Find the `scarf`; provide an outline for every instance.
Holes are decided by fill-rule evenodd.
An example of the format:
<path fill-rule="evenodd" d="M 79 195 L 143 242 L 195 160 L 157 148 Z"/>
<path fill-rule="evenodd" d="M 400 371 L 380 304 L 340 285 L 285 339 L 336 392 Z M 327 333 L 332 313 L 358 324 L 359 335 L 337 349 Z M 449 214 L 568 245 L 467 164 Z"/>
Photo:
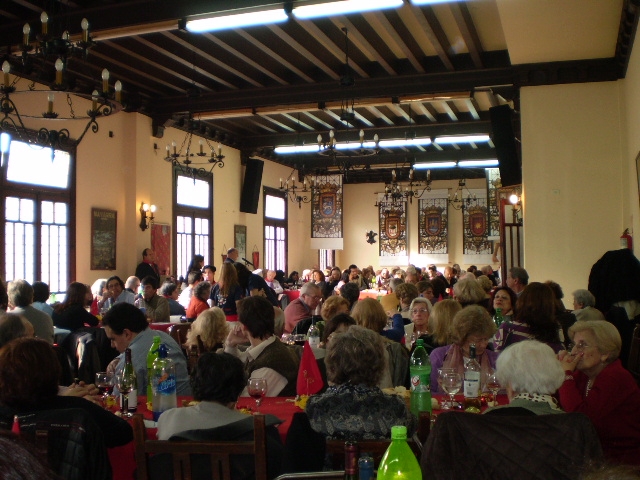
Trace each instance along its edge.
<path fill-rule="evenodd" d="M 561 410 L 558 404 L 556 399 L 550 395 L 546 394 L 524 393 L 519 393 L 510 400 L 512 401 L 517 399 L 521 399 L 533 402 L 540 403 L 548 403 L 552 409 L 557 410 Z"/>
<path fill-rule="evenodd" d="M 446 354 L 442 367 L 445 368 L 455 368 L 464 378 L 464 366 L 465 364 L 464 355 L 461 348 L 457 344 L 453 344 Z M 483 353 L 482 355 L 476 356 L 476 359 L 480 365 L 481 369 L 481 378 L 484 378 L 492 373 L 493 370 L 490 364 L 489 357 L 487 354 Z"/>

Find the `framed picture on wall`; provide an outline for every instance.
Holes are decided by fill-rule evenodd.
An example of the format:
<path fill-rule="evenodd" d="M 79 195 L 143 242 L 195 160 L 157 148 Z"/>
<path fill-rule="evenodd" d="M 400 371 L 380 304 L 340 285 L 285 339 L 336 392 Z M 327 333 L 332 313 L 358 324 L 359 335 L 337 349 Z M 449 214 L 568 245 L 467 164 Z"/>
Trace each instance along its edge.
<path fill-rule="evenodd" d="M 247 258 L 246 245 L 246 226 L 242 225 L 234 225 L 234 247 L 238 250 L 239 254 L 239 258 Z"/>
<path fill-rule="evenodd" d="M 116 250 L 117 228 L 117 211 L 96 208 L 92 208 L 91 217 L 91 247 L 90 270 L 116 270 Z"/>

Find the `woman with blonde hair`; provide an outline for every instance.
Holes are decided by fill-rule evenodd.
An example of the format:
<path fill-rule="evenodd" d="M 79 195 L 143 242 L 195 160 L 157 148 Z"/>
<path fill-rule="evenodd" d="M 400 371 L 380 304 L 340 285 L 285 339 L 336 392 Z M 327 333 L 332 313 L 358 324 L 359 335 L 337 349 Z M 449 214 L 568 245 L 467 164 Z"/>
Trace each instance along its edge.
<path fill-rule="evenodd" d="M 321 310 L 321 315 L 325 323 L 335 316 L 341 313 L 349 313 L 350 309 L 349 302 L 343 297 L 339 295 L 332 295 L 325 300 L 322 305 Z"/>
<path fill-rule="evenodd" d="M 204 347 L 205 351 L 213 351 L 222 347 L 229 332 L 229 327 L 226 320 L 226 317 L 222 309 L 218 307 L 213 307 L 202 312 L 192 324 L 190 329 L 187 333 L 187 339 L 185 343 L 187 350 L 198 346 L 198 336 Z"/>
<path fill-rule="evenodd" d="M 436 303 L 432 308 L 429 320 L 430 343 L 433 348 L 450 344 L 452 340 L 451 330 L 454 317 L 463 307 L 455 300 L 451 299 L 447 299 Z"/>
<path fill-rule="evenodd" d="M 392 328 L 385 330 L 388 321 L 388 317 L 380 303 L 376 299 L 370 298 L 364 298 L 356 303 L 351 313 L 352 317 L 356 320 L 357 324 L 364 327 L 377 332 L 388 339 L 400 342 L 404 337 L 405 332 L 402 317 L 398 315 L 394 315 Z"/>
<path fill-rule="evenodd" d="M 221 308 L 227 317 L 227 321 L 237 321 L 237 306 L 240 300 L 244 297 L 244 293 L 243 289 L 240 285 L 237 271 L 232 262 L 224 262 L 221 267 L 220 276 L 217 283 L 212 290 L 211 297 L 213 305 Z"/>

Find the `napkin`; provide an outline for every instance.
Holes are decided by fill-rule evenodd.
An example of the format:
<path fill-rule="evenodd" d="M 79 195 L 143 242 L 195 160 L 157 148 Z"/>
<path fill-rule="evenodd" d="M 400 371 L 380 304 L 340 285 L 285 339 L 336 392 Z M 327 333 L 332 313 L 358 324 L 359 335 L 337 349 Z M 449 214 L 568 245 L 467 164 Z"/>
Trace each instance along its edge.
<path fill-rule="evenodd" d="M 324 385 L 320 371 L 312 349 L 308 341 L 305 341 L 297 379 L 297 395 L 311 395 L 320 391 Z"/>

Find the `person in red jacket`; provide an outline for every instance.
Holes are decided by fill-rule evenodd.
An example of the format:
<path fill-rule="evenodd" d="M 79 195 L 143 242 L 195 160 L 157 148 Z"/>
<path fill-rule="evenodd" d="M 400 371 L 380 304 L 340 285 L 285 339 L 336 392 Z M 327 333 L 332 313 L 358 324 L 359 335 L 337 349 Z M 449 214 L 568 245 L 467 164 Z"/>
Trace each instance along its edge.
<path fill-rule="evenodd" d="M 207 301 L 209 298 L 212 288 L 211 284 L 207 281 L 205 281 L 197 284 L 194 288 L 194 293 L 190 300 L 189 306 L 186 310 L 186 317 L 189 319 L 196 319 L 198 315 L 209 308 Z"/>
<path fill-rule="evenodd" d="M 615 326 L 607 321 L 599 320 L 579 321 L 569 328 L 569 335 L 574 343 L 570 351 L 564 351 L 559 354 L 566 375 L 565 380 L 559 391 L 561 407 L 568 412 L 582 412 L 590 418 L 598 433 L 605 456 L 610 462 L 634 465 L 640 465 L 640 389 L 632 376 L 622 365 L 618 358 L 621 348 L 621 337 Z"/>

